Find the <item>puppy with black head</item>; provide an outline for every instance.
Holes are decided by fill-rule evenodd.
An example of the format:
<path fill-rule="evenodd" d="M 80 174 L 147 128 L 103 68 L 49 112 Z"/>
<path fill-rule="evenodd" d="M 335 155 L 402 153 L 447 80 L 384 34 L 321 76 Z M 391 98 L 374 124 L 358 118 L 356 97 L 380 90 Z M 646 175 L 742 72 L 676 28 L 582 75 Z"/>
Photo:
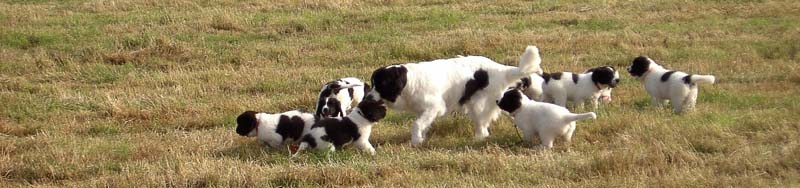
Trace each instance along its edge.
<path fill-rule="evenodd" d="M 344 117 L 335 117 L 322 119 L 315 123 L 308 132 L 303 136 L 297 151 L 293 156 L 297 156 L 302 150 L 309 148 L 320 150 L 325 150 L 334 151 L 341 148 L 346 145 L 352 144 L 359 149 L 373 155 L 375 154 L 375 150 L 369 141 L 371 130 L 373 125 L 386 116 L 386 105 L 381 101 L 368 98 L 358 104 L 351 113 Z"/>
<path fill-rule="evenodd" d="M 669 70 L 657 64 L 651 59 L 645 56 L 639 56 L 633 60 L 632 64 L 627 69 L 631 76 L 638 78 L 643 81 L 646 90 L 651 96 L 653 105 L 659 107 L 668 99 L 673 107 L 674 113 L 680 113 L 691 109 L 695 106 L 698 93 L 698 88 L 697 84 L 713 84 L 716 78 L 712 75 L 695 75 L 673 70 Z"/>
<path fill-rule="evenodd" d="M 322 118 L 331 117 L 342 117 L 346 116 L 348 111 L 351 107 L 351 104 L 357 104 L 362 101 L 365 95 L 369 91 L 369 86 L 357 78 L 353 77 L 346 77 L 348 78 L 343 78 L 332 81 L 325 84 L 320 91 L 319 98 L 317 103 L 315 115 Z"/>
<path fill-rule="evenodd" d="M 541 142 L 540 147 L 548 149 L 552 147 L 554 142 L 557 137 L 564 137 L 567 143 L 569 143 L 576 128 L 575 121 L 585 119 L 595 119 L 597 115 L 593 112 L 579 114 L 574 114 L 564 107 L 553 104 L 535 101 L 531 100 L 524 95 L 522 91 L 513 88 L 506 91 L 499 100 L 496 101 L 499 108 L 508 113 L 513 117 L 513 121 L 522 134 L 525 142 L 532 143 L 534 136 L 538 136 Z"/>
<path fill-rule="evenodd" d="M 286 144 L 298 142 L 302 136 L 312 126 L 316 119 L 314 114 L 297 111 L 292 111 L 276 114 L 261 113 L 253 111 L 245 111 L 237 117 L 237 122 L 236 133 L 242 136 L 252 137 L 256 137 L 260 144 L 264 144 L 273 148 L 278 148 Z"/>
<path fill-rule="evenodd" d="M 586 101 L 590 101 L 595 109 L 598 107 L 598 98 L 608 90 L 610 96 L 610 89 L 616 87 L 620 80 L 618 72 L 611 66 L 603 66 L 590 69 L 585 73 L 580 74 L 568 72 L 546 73 L 542 75 L 543 80 L 542 87 L 543 94 L 542 101 L 549 102 L 565 107 L 567 102 L 570 101 L 582 106 Z"/>

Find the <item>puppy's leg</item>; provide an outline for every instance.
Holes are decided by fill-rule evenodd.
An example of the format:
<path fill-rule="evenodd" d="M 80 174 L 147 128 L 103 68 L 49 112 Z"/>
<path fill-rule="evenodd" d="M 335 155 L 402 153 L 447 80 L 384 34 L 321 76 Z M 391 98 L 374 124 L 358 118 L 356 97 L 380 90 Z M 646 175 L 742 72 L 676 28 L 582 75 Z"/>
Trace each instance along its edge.
<path fill-rule="evenodd" d="M 576 128 L 576 123 L 573 121 L 568 125 L 569 127 L 564 136 L 565 141 L 567 144 L 570 143 L 574 132 Z"/>
<path fill-rule="evenodd" d="M 564 107 L 566 107 L 567 100 L 567 96 L 565 95 L 558 95 L 554 96 L 554 104 Z"/>
<path fill-rule="evenodd" d="M 541 148 L 546 149 L 550 149 L 553 147 L 553 143 L 555 139 L 555 135 L 553 134 L 541 132 L 539 132 L 540 142 L 541 140 L 540 146 Z"/>
<path fill-rule="evenodd" d="M 675 96 L 670 99 L 670 103 L 672 104 L 674 112 L 679 114 L 683 112 L 684 101 L 687 99 L 687 96 Z"/>
<path fill-rule="evenodd" d="M 301 142 L 299 146 L 298 147 L 298 148 L 292 156 L 292 157 L 296 157 L 299 156 L 300 152 L 304 150 L 308 147 L 308 144 L 305 142 Z"/>
<path fill-rule="evenodd" d="M 412 131 L 412 136 L 411 141 L 414 146 L 421 144 L 425 139 L 425 134 L 432 123 L 440 114 L 440 108 L 433 108 L 427 110 L 419 115 L 417 119 L 413 124 Z"/>
<path fill-rule="evenodd" d="M 691 110 L 695 107 L 698 94 L 698 90 L 697 87 L 693 87 L 695 88 L 692 88 L 688 96 L 686 102 L 685 100 L 686 106 L 686 111 Z"/>
<path fill-rule="evenodd" d="M 652 106 L 656 107 L 657 108 L 661 108 L 663 104 L 664 101 L 665 100 L 654 96 L 651 96 L 651 102 Z"/>
<path fill-rule="evenodd" d="M 357 148 L 370 154 L 371 155 L 375 155 L 376 153 L 376 152 L 373 146 L 367 141 L 361 141 L 359 142 L 354 143 L 354 144 Z"/>

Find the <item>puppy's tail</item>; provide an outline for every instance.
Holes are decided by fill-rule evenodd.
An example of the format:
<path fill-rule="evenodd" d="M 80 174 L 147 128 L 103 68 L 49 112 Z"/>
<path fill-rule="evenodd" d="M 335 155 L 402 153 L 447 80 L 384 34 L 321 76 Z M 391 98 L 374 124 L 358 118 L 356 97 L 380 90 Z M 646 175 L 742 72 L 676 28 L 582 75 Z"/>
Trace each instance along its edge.
<path fill-rule="evenodd" d="M 565 119 L 567 122 L 571 122 L 584 119 L 590 119 L 588 118 L 595 119 L 596 119 L 596 114 L 593 112 L 587 112 L 589 113 L 575 114 L 570 114 L 565 117 Z"/>
<path fill-rule="evenodd" d="M 539 49 L 535 46 L 528 46 L 525 51 L 520 57 L 518 68 L 521 73 L 525 75 L 529 75 L 535 73 L 542 74 L 541 63 L 541 58 L 539 53 Z"/>
<path fill-rule="evenodd" d="M 712 75 L 692 75 L 690 74 L 683 78 L 684 82 L 687 82 L 687 84 L 695 84 L 699 83 L 708 84 L 714 84 L 715 82 L 715 77 Z"/>

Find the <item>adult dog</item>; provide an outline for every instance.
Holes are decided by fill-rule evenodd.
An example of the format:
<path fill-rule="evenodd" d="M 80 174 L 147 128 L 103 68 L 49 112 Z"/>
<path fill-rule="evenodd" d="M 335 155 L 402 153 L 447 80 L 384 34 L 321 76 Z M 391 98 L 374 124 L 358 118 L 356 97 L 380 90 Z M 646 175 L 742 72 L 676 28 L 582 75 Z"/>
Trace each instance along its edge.
<path fill-rule="evenodd" d="M 412 63 L 382 67 L 374 71 L 371 77 L 371 81 L 374 86 L 368 97 L 385 101 L 390 108 L 414 113 L 417 117 L 413 124 L 411 141 L 412 145 L 418 145 L 424 141 L 427 130 L 435 119 L 453 110 L 465 110 L 475 124 L 475 136 L 476 140 L 482 140 L 489 136 L 489 124 L 496 119 L 500 111 L 494 102 L 503 92 L 506 88 L 522 78 L 535 72 L 541 72 L 541 60 L 538 48 L 534 46 L 528 46 L 520 58 L 519 67 L 508 66 L 497 63 L 485 57 L 477 56 L 470 56 L 436 60 L 428 62 Z"/>
<path fill-rule="evenodd" d="M 698 93 L 697 83 L 702 83 L 713 84 L 716 78 L 712 75 L 694 75 L 672 70 L 668 70 L 657 64 L 650 58 L 643 56 L 639 56 L 633 60 L 632 64 L 627 69 L 631 76 L 638 78 L 643 81 L 647 92 L 651 95 L 653 105 L 659 107 L 663 104 L 665 100 L 669 100 L 673 107 L 674 113 L 681 113 L 685 110 L 691 109 L 695 106 Z"/>

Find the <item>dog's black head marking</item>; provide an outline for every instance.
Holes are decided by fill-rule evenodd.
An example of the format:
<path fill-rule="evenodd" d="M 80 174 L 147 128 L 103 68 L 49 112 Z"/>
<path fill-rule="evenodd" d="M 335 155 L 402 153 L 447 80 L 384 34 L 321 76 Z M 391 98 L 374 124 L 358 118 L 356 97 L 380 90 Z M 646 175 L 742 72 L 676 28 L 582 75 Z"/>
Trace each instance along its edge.
<path fill-rule="evenodd" d="M 387 100 L 391 102 L 395 102 L 397 98 L 402 92 L 407 82 L 407 68 L 403 66 L 389 66 L 380 68 L 374 71 L 371 77 L 371 81 L 373 85 L 373 89 L 379 93 L 381 98 Z"/>
<path fill-rule="evenodd" d="M 572 79 L 575 84 L 577 84 L 579 80 L 579 78 L 578 74 L 573 73 L 572 75 Z"/>
<path fill-rule="evenodd" d="M 372 98 L 367 98 L 367 99 L 359 103 L 358 106 L 357 113 L 358 113 L 371 122 L 377 122 L 385 117 L 387 109 L 383 101 L 377 101 L 370 99 Z"/>
<path fill-rule="evenodd" d="M 497 100 L 497 105 L 503 110 L 507 112 L 512 113 L 521 107 L 523 98 L 522 92 L 517 89 L 510 89 L 505 92 L 502 97 L 498 102 Z"/>
<path fill-rule="evenodd" d="M 636 58 L 632 62 L 631 66 L 629 66 L 627 70 L 630 75 L 636 77 L 640 77 L 644 75 L 649 69 L 650 67 L 651 61 L 648 57 L 644 56 L 640 56 Z"/>
<path fill-rule="evenodd" d="M 618 74 L 616 73 L 614 68 L 609 66 L 605 66 L 603 67 L 593 68 L 595 69 L 590 72 L 592 72 L 592 76 L 591 77 L 592 81 L 598 84 L 603 84 L 613 88 L 617 85 L 619 81 Z"/>
<path fill-rule="evenodd" d="M 258 125 L 258 120 L 256 117 L 257 112 L 253 111 L 245 111 L 237 117 L 237 122 L 236 133 L 242 136 L 246 136 L 250 134 L 251 131 L 255 129 Z"/>

